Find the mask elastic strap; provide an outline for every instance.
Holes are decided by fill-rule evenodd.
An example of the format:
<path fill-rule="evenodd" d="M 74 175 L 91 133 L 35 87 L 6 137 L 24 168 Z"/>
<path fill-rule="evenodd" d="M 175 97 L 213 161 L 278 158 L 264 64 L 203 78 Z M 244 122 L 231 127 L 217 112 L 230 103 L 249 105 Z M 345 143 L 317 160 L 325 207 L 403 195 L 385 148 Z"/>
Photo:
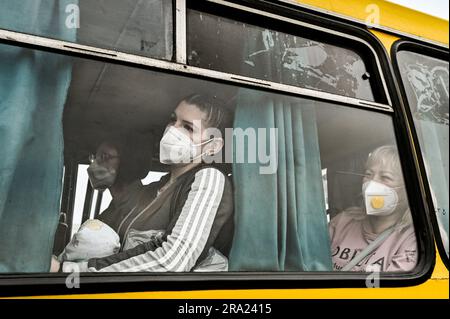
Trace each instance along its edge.
<path fill-rule="evenodd" d="M 216 138 L 212 138 L 204 142 L 197 144 L 191 144 L 195 147 L 197 147 L 205 144 L 210 142 Z M 191 161 L 194 161 L 199 158 L 206 154 L 207 153 L 202 153 L 192 158 Z"/>
<path fill-rule="evenodd" d="M 205 144 L 210 142 L 211 141 L 215 139 L 216 138 L 212 138 L 208 140 L 198 144 L 192 144 L 192 146 L 197 147 Z"/>

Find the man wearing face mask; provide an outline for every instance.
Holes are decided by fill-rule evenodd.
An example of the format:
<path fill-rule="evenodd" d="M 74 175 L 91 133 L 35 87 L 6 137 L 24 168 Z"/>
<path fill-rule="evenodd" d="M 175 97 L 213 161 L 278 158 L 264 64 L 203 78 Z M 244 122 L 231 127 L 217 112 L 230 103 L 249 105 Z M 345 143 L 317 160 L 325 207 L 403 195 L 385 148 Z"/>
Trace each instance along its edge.
<path fill-rule="evenodd" d="M 417 243 L 407 199 L 397 148 L 393 146 L 382 146 L 373 151 L 369 156 L 366 165 L 366 172 L 363 180 L 362 191 L 364 208 L 351 208 L 339 214 L 332 219 L 329 226 L 334 270 L 368 272 L 379 271 L 386 272 L 409 271 L 413 270 L 417 261 Z"/>
<path fill-rule="evenodd" d="M 90 182 L 93 188 L 102 191 L 108 189 L 112 195 L 112 200 L 108 208 L 98 216 L 99 220 L 105 223 L 117 232 L 120 225 L 123 220 L 137 205 L 140 197 L 144 191 L 144 187 L 141 181 L 148 174 L 150 159 L 150 148 L 151 142 L 147 139 L 144 143 L 144 137 L 134 134 L 127 134 L 122 137 L 111 139 L 100 144 L 95 154 L 90 156 L 90 160 L 91 164 L 88 168 L 88 174 Z"/>
<path fill-rule="evenodd" d="M 224 146 L 223 136 L 226 128 L 231 126 L 231 114 L 216 98 L 198 95 L 192 95 L 182 100 L 173 113 L 160 142 L 160 162 L 168 165 L 170 173 L 157 182 L 147 186 L 136 207 L 125 216 L 116 230 L 123 244 L 120 253 L 102 258 L 92 258 L 85 262 L 78 263 L 77 267 L 83 272 L 145 272 L 226 271 L 228 266 L 226 257 L 229 252 L 233 236 L 233 192 L 231 182 L 226 174 L 220 170 L 213 164 L 206 164 L 207 159 L 219 154 Z M 74 266 L 70 263 L 63 263 L 62 271 L 68 271 Z M 216 129 L 222 136 L 211 136 L 211 129 Z"/>
<path fill-rule="evenodd" d="M 98 216 L 97 220 L 89 220 L 84 223 L 70 241 L 58 258 L 59 262 L 70 261 L 86 260 L 92 257 L 104 257 L 117 252 L 122 245 L 116 232 L 124 217 L 135 208 L 144 190 L 141 179 L 145 177 L 148 171 L 148 164 L 150 160 L 150 153 L 146 151 L 146 146 L 143 142 L 144 138 L 136 134 L 122 134 L 101 143 L 96 149 L 96 153 L 89 156 L 90 164 L 87 170 L 90 182 L 93 188 L 100 191 L 110 190 L 112 200 L 108 208 Z M 51 263 L 56 263 L 56 257 Z"/>

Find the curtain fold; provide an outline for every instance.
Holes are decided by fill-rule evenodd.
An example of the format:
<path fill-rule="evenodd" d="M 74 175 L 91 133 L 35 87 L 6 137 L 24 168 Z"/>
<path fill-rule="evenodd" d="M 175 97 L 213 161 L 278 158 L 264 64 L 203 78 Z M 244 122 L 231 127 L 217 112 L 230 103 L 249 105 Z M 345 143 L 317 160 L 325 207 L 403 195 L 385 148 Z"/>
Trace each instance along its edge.
<path fill-rule="evenodd" d="M 261 174 L 260 167 L 266 165 L 258 161 L 250 163 L 248 150 L 250 145 L 248 139 L 242 147 L 234 137 L 234 153 L 233 174 L 235 189 L 235 233 L 232 250 L 230 254 L 230 271 L 320 271 L 331 270 L 331 256 L 322 180 L 320 156 L 315 115 L 314 103 L 306 100 L 294 100 L 290 98 L 241 89 L 239 93 L 234 125 L 235 129 L 254 129 L 256 133 L 256 154 L 261 153 L 259 139 L 265 140 L 266 146 L 270 145 L 269 128 L 277 128 L 277 137 L 276 144 L 278 168 L 274 174 Z M 245 163 L 239 163 L 238 153 L 245 149 Z M 258 131 L 258 128 L 267 128 L 266 132 Z M 264 151 L 268 154 L 268 146 Z"/>
<path fill-rule="evenodd" d="M 71 59 L 66 57 L 12 46 L 0 45 L 0 147 L 1 151 L 0 176 L 0 272 L 47 272 L 49 268 L 54 236 L 59 218 L 59 210 L 63 169 L 63 147 L 62 114 L 71 78 Z M 72 0 L 32 0 L 16 1 L 0 0 L 0 21 L 3 28 L 46 35 L 69 41 L 75 41 L 76 30 L 67 28 L 65 24 L 67 18 L 66 5 L 78 3 Z"/>
<path fill-rule="evenodd" d="M 277 129 L 276 149 L 277 153 L 277 171 L 273 174 L 261 174 L 260 167 L 267 164 L 257 162 L 239 163 L 236 152 L 241 146 L 234 141 L 234 150 L 233 173 L 235 192 L 235 233 L 229 262 L 231 271 L 314 271 L 331 270 L 331 256 L 322 180 L 321 165 L 314 102 L 245 89 L 240 89 L 238 94 L 234 128 L 253 129 L 257 132 L 257 151 L 261 146 L 258 141 L 262 138 L 266 146 L 270 145 L 269 128 Z M 287 38 L 276 32 L 264 30 L 257 35 L 247 27 L 243 35 L 244 41 L 242 68 L 244 74 L 281 83 L 290 83 L 294 76 L 292 71 L 280 64 L 285 53 Z M 243 145 L 248 158 L 248 141 Z M 267 128 L 265 133 L 259 132 L 257 128 Z M 264 151 L 268 152 L 268 146 Z"/>

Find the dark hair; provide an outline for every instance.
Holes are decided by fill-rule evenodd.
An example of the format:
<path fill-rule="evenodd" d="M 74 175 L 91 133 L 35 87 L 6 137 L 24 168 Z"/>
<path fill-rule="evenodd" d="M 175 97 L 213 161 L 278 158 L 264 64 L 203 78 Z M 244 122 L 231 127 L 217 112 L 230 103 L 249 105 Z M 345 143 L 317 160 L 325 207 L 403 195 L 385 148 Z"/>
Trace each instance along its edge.
<path fill-rule="evenodd" d="M 215 96 L 196 94 L 192 94 L 181 100 L 188 104 L 197 106 L 199 109 L 207 115 L 206 122 L 208 126 L 219 129 L 221 133 L 223 138 L 225 137 L 225 129 L 232 127 L 232 113 L 230 109 L 226 107 L 224 102 Z"/>
<path fill-rule="evenodd" d="M 104 143 L 115 148 L 119 154 L 120 161 L 116 183 L 127 184 L 136 180 L 140 180 L 146 177 L 150 168 L 151 163 L 152 141 L 152 137 L 146 136 L 136 133 L 126 133 L 122 134 L 117 134 L 105 140 L 98 145 L 97 148 Z"/>

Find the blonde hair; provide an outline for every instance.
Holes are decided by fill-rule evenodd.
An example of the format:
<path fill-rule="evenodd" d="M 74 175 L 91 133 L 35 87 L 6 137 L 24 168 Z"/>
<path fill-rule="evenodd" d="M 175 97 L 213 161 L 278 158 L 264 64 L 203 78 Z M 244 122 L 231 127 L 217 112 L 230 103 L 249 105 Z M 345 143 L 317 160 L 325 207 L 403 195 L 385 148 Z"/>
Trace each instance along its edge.
<path fill-rule="evenodd" d="M 366 162 L 366 168 L 375 164 L 380 164 L 384 166 L 389 166 L 393 168 L 395 172 L 402 174 L 401 165 L 399 155 L 397 149 L 394 145 L 387 145 L 376 148 L 374 151 L 370 153 Z"/>
<path fill-rule="evenodd" d="M 368 158 L 366 162 L 366 168 L 376 164 L 380 164 L 383 166 L 388 166 L 392 168 L 394 172 L 398 172 L 401 179 L 404 183 L 400 158 L 398 152 L 397 147 L 393 145 L 385 145 L 377 148 L 369 154 Z M 411 226 L 413 222 L 411 213 L 409 207 L 405 211 L 401 219 L 397 223 L 396 227 L 400 229 L 404 229 Z"/>

